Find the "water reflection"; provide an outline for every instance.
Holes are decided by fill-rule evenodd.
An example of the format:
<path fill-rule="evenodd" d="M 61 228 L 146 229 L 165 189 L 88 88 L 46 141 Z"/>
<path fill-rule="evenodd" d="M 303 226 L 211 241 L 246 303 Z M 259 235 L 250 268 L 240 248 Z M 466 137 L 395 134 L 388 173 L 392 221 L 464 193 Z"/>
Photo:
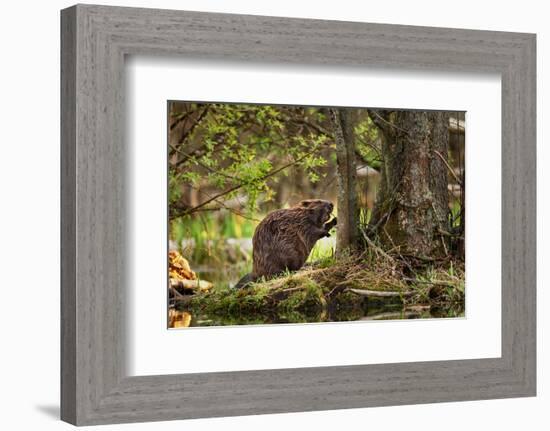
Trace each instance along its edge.
<path fill-rule="evenodd" d="M 444 309 L 422 304 L 409 305 L 405 306 L 401 304 L 376 304 L 376 306 L 355 307 L 348 309 L 327 309 L 320 313 L 306 313 L 295 311 L 288 313 L 279 313 L 256 315 L 217 315 L 213 316 L 203 313 L 192 312 L 188 310 L 169 309 L 169 328 L 175 328 L 242 325 L 294 323 L 308 323 L 354 321 L 396 320 L 411 319 L 464 317 L 464 310 L 449 308 Z"/>
<path fill-rule="evenodd" d="M 180 311 L 173 309 L 169 309 L 169 328 L 183 328 L 191 326 L 192 318 L 191 312 L 184 311 Z"/>

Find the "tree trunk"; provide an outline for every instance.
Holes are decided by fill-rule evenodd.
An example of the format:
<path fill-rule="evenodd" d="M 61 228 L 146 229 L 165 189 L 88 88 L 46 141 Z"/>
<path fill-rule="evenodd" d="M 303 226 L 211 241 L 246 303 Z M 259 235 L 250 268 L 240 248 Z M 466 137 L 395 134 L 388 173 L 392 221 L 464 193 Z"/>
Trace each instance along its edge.
<path fill-rule="evenodd" d="M 383 164 L 380 192 L 371 218 L 370 227 L 371 232 L 375 232 L 385 246 L 390 248 L 397 247 L 402 254 L 409 254 L 422 258 L 437 258 L 448 254 L 446 233 L 448 229 L 448 215 L 449 209 L 447 167 L 442 159 L 447 160 L 449 136 L 448 131 L 448 114 L 443 112 L 399 111 L 392 112 L 370 110 L 369 114 L 372 120 L 382 131 L 384 137 L 382 148 Z"/>
<path fill-rule="evenodd" d="M 353 110 L 349 109 L 344 109 L 330 108 L 330 114 L 333 125 L 335 145 L 336 145 L 338 197 L 337 201 L 338 217 L 337 230 L 336 253 L 340 254 L 346 250 L 356 247 L 358 240 L 358 224 L 359 218 L 357 202 L 356 183 L 356 171 Z"/>

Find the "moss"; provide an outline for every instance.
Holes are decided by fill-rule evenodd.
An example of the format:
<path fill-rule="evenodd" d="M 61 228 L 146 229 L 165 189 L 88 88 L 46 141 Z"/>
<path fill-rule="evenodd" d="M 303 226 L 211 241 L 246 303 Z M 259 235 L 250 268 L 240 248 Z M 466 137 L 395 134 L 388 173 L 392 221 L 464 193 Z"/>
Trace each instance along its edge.
<path fill-rule="evenodd" d="M 215 289 L 208 293 L 195 295 L 189 302 L 189 308 L 192 310 L 198 310 L 210 314 L 220 314 L 235 315 L 252 314 L 262 312 L 267 308 L 267 302 L 268 290 L 260 287 L 253 289 L 243 289 L 239 290 L 227 288 L 221 288 Z"/>
<path fill-rule="evenodd" d="M 297 272 L 284 274 L 280 277 L 269 280 L 261 280 L 243 289 L 234 289 L 216 286 L 211 292 L 193 295 L 182 307 L 199 315 L 207 315 L 215 321 L 251 321 L 260 323 L 287 322 L 295 323 L 304 322 L 355 320 L 365 315 L 365 309 L 386 308 L 394 306 L 401 307 L 413 304 L 432 305 L 436 313 L 447 316 L 462 315 L 464 308 L 464 275 L 463 264 L 455 263 L 449 267 L 433 267 L 406 273 L 393 258 L 371 252 L 367 252 L 360 256 L 342 256 L 326 267 L 322 264 L 309 266 Z M 409 294 L 390 298 L 366 298 L 348 290 L 349 288 L 379 291 L 397 291 Z"/>
<path fill-rule="evenodd" d="M 293 280 L 289 283 L 289 288 L 294 289 L 286 298 L 279 301 L 276 305 L 277 310 L 282 312 L 297 311 L 319 312 L 326 307 L 326 300 L 324 296 L 323 289 L 314 281 L 312 279 L 304 278 L 305 279 Z"/>
<path fill-rule="evenodd" d="M 333 305 L 338 308 L 352 308 L 357 307 L 362 305 L 364 301 L 363 297 L 356 295 L 348 291 L 345 291 L 340 294 L 335 296 L 335 297 L 332 301 Z"/>

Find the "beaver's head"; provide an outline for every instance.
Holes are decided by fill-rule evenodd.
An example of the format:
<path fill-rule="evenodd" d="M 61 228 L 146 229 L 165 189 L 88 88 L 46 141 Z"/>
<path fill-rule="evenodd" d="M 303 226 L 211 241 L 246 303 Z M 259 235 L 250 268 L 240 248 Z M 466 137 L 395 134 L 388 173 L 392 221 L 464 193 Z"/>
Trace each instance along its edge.
<path fill-rule="evenodd" d="M 325 200 L 317 199 L 310 199 L 306 200 L 302 200 L 297 206 L 306 210 L 308 214 L 310 219 L 315 226 L 321 227 L 330 219 L 334 206 L 331 202 Z"/>

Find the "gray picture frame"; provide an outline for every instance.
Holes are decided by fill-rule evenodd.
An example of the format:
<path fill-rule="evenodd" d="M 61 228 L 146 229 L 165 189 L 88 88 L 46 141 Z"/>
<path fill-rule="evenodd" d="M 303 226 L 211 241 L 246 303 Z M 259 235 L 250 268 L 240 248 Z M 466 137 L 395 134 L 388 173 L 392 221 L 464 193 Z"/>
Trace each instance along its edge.
<path fill-rule="evenodd" d="M 84 5 L 78 5 L 61 11 L 61 419 L 79 425 L 337 409 L 494 398 L 534 396 L 536 392 L 536 266 L 536 183 L 536 36 L 531 34 L 313 20 Z M 124 56 L 133 54 L 312 64 L 326 66 L 361 66 L 469 72 L 496 72 L 502 75 L 502 352 L 501 358 L 425 362 L 130 377 L 125 372 L 125 319 L 124 292 L 125 280 L 126 161 L 124 135 Z"/>

